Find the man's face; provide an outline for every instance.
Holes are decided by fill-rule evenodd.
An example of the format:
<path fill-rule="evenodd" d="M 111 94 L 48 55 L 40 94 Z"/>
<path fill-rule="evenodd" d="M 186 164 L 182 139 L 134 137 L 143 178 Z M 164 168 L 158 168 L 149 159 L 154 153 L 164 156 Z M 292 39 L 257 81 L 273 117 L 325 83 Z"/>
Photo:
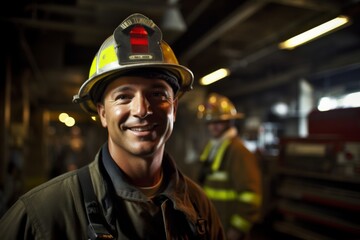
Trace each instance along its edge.
<path fill-rule="evenodd" d="M 218 138 L 222 136 L 222 135 L 230 126 L 230 122 L 228 121 L 210 121 L 212 122 L 208 122 L 207 125 L 210 135 L 214 138 Z"/>
<path fill-rule="evenodd" d="M 109 143 L 119 151 L 124 151 L 130 154 L 138 156 L 151 156 L 159 150 L 163 150 L 165 143 L 170 136 L 172 132 L 176 114 L 177 104 L 177 100 L 174 100 L 174 93 L 170 86 L 163 79 L 150 79 L 132 76 L 131 77 L 123 76 L 111 82 L 105 90 L 103 104 L 97 104 L 98 112 L 103 126 L 108 129 L 108 136 Z"/>

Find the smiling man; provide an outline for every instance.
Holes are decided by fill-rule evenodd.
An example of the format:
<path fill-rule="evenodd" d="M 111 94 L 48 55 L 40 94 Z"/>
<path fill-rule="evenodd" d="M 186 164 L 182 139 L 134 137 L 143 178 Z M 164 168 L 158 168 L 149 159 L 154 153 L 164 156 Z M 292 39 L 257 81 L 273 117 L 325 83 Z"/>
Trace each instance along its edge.
<path fill-rule="evenodd" d="M 160 29 L 148 18 L 140 14 L 133 14 L 123 21 L 110 37 L 101 46 L 92 63 L 89 79 L 83 84 L 73 101 L 80 104 L 87 113 L 99 115 L 103 127 L 107 129 L 108 139 L 101 148 L 92 163 L 80 169 L 69 172 L 39 186 L 22 196 L 0 220 L 0 236 L 4 239 L 157 239 L 225 239 L 223 230 L 215 208 L 199 186 L 179 171 L 173 159 L 165 151 L 165 145 L 173 130 L 179 99 L 185 92 L 191 90 L 194 76 L 189 69 L 179 64 L 170 47 L 163 41 Z"/>
<path fill-rule="evenodd" d="M 130 179 L 134 184 L 140 187 L 148 187 L 156 184 L 159 180 L 162 173 L 161 165 L 163 157 L 165 144 L 166 140 L 170 137 L 175 119 L 177 104 L 177 99 L 174 99 L 174 91 L 166 81 L 161 78 L 161 74 L 157 75 L 155 71 L 151 73 L 152 79 L 140 72 L 137 74 L 141 77 L 126 76 L 120 77 L 108 84 L 102 102 L 97 105 L 100 118 L 103 126 L 108 128 L 109 137 L 108 142 L 108 147 L 112 158 L 120 168 L 133 178 Z"/>

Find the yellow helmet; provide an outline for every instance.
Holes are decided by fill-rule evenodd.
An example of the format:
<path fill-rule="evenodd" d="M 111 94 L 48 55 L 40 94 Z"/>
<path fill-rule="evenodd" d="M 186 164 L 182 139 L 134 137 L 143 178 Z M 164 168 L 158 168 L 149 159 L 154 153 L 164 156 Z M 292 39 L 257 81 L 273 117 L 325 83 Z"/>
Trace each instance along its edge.
<path fill-rule="evenodd" d="M 216 93 L 211 93 L 208 97 L 205 104 L 199 105 L 198 108 L 198 117 L 207 121 L 218 121 L 236 119 L 240 119 L 244 117 L 243 113 L 238 113 L 233 103 L 226 97 Z"/>
<path fill-rule="evenodd" d="M 154 22 L 150 19 L 141 14 L 135 13 L 126 18 L 114 31 L 113 35 L 107 38 L 101 46 L 94 58 L 91 66 L 88 79 L 82 84 L 77 95 L 73 96 L 73 103 L 79 103 L 86 112 L 93 114 L 97 114 L 96 101 L 95 96 L 97 91 L 104 91 L 104 88 L 97 88 L 101 83 L 108 82 L 106 80 L 112 77 L 127 73 L 132 70 L 145 69 L 155 69 L 163 71 L 172 75 L 179 86 L 176 97 L 180 97 L 185 92 L 191 90 L 194 78 L 193 73 L 187 68 L 179 64 L 177 59 L 174 53 L 168 44 L 162 40 L 162 32 Z"/>

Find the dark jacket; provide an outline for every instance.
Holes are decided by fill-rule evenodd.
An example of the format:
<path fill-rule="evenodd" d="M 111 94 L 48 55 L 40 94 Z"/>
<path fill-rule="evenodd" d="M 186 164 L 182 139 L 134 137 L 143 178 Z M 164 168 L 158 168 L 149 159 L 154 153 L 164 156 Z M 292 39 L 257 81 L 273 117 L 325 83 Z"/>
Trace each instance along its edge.
<path fill-rule="evenodd" d="M 258 166 L 257 160 L 255 155 L 247 149 L 238 136 L 235 136 L 222 141 L 215 155 L 215 160 L 211 161 L 208 157 L 208 153 L 213 148 L 209 142 L 203 153 L 202 158 L 203 168 L 199 179 L 207 195 L 213 202 L 215 207 L 218 211 L 220 217 L 225 231 L 231 227 L 239 230 L 244 233 L 249 232 L 253 224 L 259 220 L 261 213 L 261 205 L 262 191 L 260 170 Z"/>
<path fill-rule="evenodd" d="M 101 150 L 89 166 L 91 178 L 97 198 L 108 223 L 114 231 L 116 239 L 152 239 L 153 233 L 149 229 L 158 226 L 162 227 L 161 231 L 157 232 L 159 239 L 198 239 L 198 232 L 206 232 L 204 239 L 224 239 L 223 231 L 215 209 L 199 186 L 181 173 L 176 167 L 173 160 L 165 154 L 163 161 L 165 187 L 163 191 L 156 197 L 156 201 L 151 201 L 138 190 L 127 183 L 125 178 L 117 180 L 122 183 L 122 190 L 116 194 L 112 190 L 112 185 L 102 163 Z M 88 223 L 78 177 L 77 170 L 59 176 L 33 189 L 21 197 L 0 220 L 0 233 L 1 239 L 38 239 L 51 240 L 59 239 L 73 240 L 88 239 L 87 232 Z M 151 218 L 153 212 L 158 206 L 160 218 Z"/>

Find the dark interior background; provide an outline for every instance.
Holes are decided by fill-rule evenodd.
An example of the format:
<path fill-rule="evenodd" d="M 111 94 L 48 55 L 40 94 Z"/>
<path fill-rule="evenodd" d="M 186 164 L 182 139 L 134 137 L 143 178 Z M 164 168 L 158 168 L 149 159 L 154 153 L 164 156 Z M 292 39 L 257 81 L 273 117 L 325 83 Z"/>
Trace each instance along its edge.
<path fill-rule="evenodd" d="M 60 162 L 62 149 L 75 145 L 82 151 L 77 153 L 83 164 L 91 160 L 107 136 L 105 130 L 71 101 L 87 77 L 92 59 L 100 46 L 124 18 L 137 11 L 149 17 L 162 28 L 164 40 L 170 43 L 181 64 L 190 68 L 195 74 L 194 89 L 181 99 L 174 132 L 166 149 L 175 156 L 181 169 L 192 177 L 196 171 L 192 166 L 207 138 L 203 123 L 196 118 L 197 106 L 202 103 L 209 92 L 217 92 L 230 98 L 235 104 L 237 109 L 245 114 L 245 119 L 237 124 L 244 140 L 254 150 L 261 152 L 260 163 L 263 173 L 265 188 L 264 222 L 260 224 L 261 231 L 270 234 L 258 238 L 289 239 L 295 236 L 301 239 L 329 239 L 344 231 L 351 236 L 359 237 L 359 221 L 352 217 L 352 224 L 341 225 L 340 230 L 332 234 L 323 234 L 331 231 L 323 226 L 311 231 L 299 230 L 299 226 L 309 225 L 309 220 L 299 225 L 292 215 L 288 215 L 286 224 L 273 223 L 278 216 L 276 210 L 281 204 L 278 195 L 278 180 L 282 178 L 278 170 L 281 157 L 281 139 L 292 137 L 306 137 L 308 133 L 308 114 L 316 108 L 321 98 L 327 96 L 337 97 L 360 91 L 360 1 L 356 0 L 130 0 L 32 0 L 9 1 L 1 10 L 2 47 L 1 52 L 1 90 L 0 185 L 7 186 L 7 166 L 14 155 L 20 158 L 24 191 L 45 181 L 60 172 L 53 172 Z M 347 15 L 352 22 L 346 26 L 292 50 L 282 50 L 277 47 L 280 42 L 340 15 Z M 222 67 L 231 69 L 231 76 L 207 86 L 199 85 L 199 78 Z M 337 184 L 341 188 L 359 189 L 359 175 L 346 182 L 331 180 L 324 188 Z M 76 120 L 75 127 L 67 127 L 58 121 L 60 112 L 66 112 Z M 286 104 L 288 111 L 284 116 L 276 115 L 273 110 L 276 103 Z M 354 114 L 350 121 L 360 122 L 359 115 Z M 333 114 L 335 121 L 341 121 L 341 113 Z M 352 199 L 359 200 L 359 191 L 355 190 Z M 360 209 L 357 201 L 350 215 Z M 350 221 L 346 215 L 335 223 Z M 358 136 L 358 127 L 352 134 Z M 279 232 L 289 235 L 278 237 Z M 349 124 L 344 122 L 336 126 Z M 304 174 L 309 170 L 301 170 Z"/>

